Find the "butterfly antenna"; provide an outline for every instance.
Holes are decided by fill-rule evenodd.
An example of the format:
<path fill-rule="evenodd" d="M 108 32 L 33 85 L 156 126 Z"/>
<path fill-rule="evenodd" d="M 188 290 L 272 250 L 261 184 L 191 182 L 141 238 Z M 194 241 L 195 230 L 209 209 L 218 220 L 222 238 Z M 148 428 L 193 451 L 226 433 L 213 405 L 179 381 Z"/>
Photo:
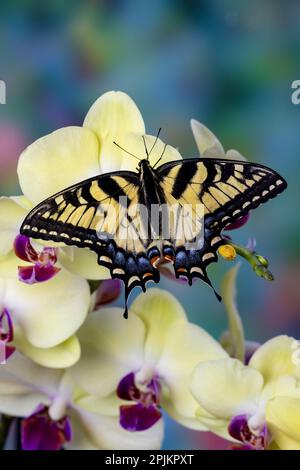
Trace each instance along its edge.
<path fill-rule="evenodd" d="M 145 150 L 146 154 L 147 160 L 149 160 L 149 154 L 146 143 L 145 137 L 144 135 L 142 136 Z"/>
<path fill-rule="evenodd" d="M 113 145 L 114 144 L 119 148 L 126 153 L 130 155 L 139 161 L 141 161 L 141 158 L 138 157 L 127 150 L 120 146 L 117 142 L 113 141 Z"/>
<path fill-rule="evenodd" d="M 163 151 L 160 157 L 156 162 L 153 167 L 154 169 L 156 166 L 161 160 L 162 159 L 166 149 L 167 145 L 166 143 L 164 146 L 164 147 Z"/>
<path fill-rule="evenodd" d="M 156 138 L 149 152 L 149 157 L 151 153 L 157 143 L 159 136 L 161 132 L 162 128 L 159 128 L 158 132 L 156 136 Z"/>

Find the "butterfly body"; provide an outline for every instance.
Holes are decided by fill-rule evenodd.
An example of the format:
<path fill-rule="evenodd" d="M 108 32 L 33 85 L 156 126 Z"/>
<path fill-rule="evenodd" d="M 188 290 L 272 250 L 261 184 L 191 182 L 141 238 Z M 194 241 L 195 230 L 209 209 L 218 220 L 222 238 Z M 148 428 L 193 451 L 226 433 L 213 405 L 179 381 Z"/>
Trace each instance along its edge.
<path fill-rule="evenodd" d="M 125 285 L 126 299 L 133 288 L 138 285 L 145 291 L 147 281 L 159 282 L 160 276 L 157 264 L 161 261 L 173 262 L 175 277 L 186 276 L 190 285 L 196 276 L 211 286 L 206 270 L 207 265 L 217 260 L 217 249 L 225 243 L 221 232 L 229 224 L 234 222 L 262 203 L 282 192 L 287 187 L 284 179 L 272 170 L 264 166 L 246 162 L 221 159 L 199 159 L 195 158 L 166 163 L 156 168 L 146 158 L 140 161 L 136 172 L 122 171 L 99 175 L 71 186 L 42 202 L 31 211 L 22 224 L 21 233 L 32 238 L 62 242 L 82 248 L 88 248 L 97 253 L 99 264 L 108 268 L 112 278 L 122 279 Z"/>
<path fill-rule="evenodd" d="M 140 202 L 145 205 L 150 209 L 152 204 L 161 204 L 165 203 L 165 199 L 163 189 L 160 185 L 161 179 L 159 175 L 151 165 L 147 159 L 142 159 L 139 165 L 139 171 L 138 175 L 140 187 L 139 192 L 140 198 Z"/>

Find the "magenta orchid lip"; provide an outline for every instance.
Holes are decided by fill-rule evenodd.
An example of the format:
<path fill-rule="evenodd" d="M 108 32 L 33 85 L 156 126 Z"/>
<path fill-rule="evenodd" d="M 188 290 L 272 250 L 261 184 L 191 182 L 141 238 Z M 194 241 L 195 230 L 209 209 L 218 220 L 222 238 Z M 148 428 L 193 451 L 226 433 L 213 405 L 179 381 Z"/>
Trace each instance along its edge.
<path fill-rule="evenodd" d="M 241 414 L 243 415 L 238 415 L 232 418 L 229 424 L 228 429 L 229 434 L 235 439 L 242 443 L 242 448 L 249 450 L 266 450 L 268 443 L 268 432 L 266 424 L 263 424 L 259 430 L 255 432 L 250 428 L 249 423 L 249 416 L 245 414 Z"/>
<path fill-rule="evenodd" d="M 134 373 L 130 373 L 122 378 L 117 389 L 117 394 L 120 399 L 126 400 L 134 402 L 134 404 L 122 405 L 120 407 L 120 423 L 123 428 L 129 431 L 143 431 L 153 426 L 162 416 L 159 405 L 160 399 L 160 387 L 159 380 L 155 377 L 153 378 L 143 385 L 143 391 L 136 385 Z"/>
<path fill-rule="evenodd" d="M 72 432 L 70 420 L 67 415 L 56 421 L 50 418 L 47 406 L 39 405 L 33 414 L 22 420 L 21 433 L 22 450 L 60 450 L 66 442 L 70 441 L 72 437 Z"/>
<path fill-rule="evenodd" d="M 28 237 L 19 234 L 14 241 L 14 250 L 16 255 L 22 260 L 32 264 L 29 266 L 18 266 L 18 276 L 20 281 L 30 285 L 35 283 L 44 282 L 49 280 L 59 273 L 61 269 L 55 266 L 57 259 L 57 250 L 54 248 L 45 247 L 39 252 L 33 247 Z"/>

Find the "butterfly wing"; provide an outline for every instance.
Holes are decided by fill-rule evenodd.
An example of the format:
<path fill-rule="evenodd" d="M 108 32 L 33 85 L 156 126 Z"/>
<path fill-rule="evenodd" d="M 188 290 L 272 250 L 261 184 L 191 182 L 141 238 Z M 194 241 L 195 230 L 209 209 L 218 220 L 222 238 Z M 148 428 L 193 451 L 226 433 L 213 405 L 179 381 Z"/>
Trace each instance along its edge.
<path fill-rule="evenodd" d="M 130 202 L 129 194 L 137 185 L 137 175 L 132 172 L 117 172 L 113 173 L 97 176 L 76 184 L 60 192 L 40 203 L 28 214 L 21 227 L 21 233 L 30 237 L 64 243 L 81 247 L 89 247 L 95 251 L 103 244 L 99 237 L 102 232 L 107 232 L 112 225 L 108 208 L 114 208 L 117 213 L 120 208 L 120 197 L 126 198 Z"/>
<path fill-rule="evenodd" d="M 112 278 L 119 278 L 124 281 L 126 289 L 126 297 L 135 286 L 139 285 L 145 290 L 146 283 L 150 280 L 159 282 L 159 272 L 152 264 L 157 255 L 157 249 L 150 247 L 151 241 L 145 236 L 140 236 L 144 229 L 143 221 L 138 208 L 139 183 L 138 174 L 131 172 L 122 171 L 98 176 L 74 185 L 58 193 L 42 202 L 31 211 L 23 222 L 20 232 L 29 237 L 63 243 L 89 249 L 97 253 L 99 264 L 109 268 Z"/>
<path fill-rule="evenodd" d="M 170 230 L 168 235 L 159 234 L 159 239 L 153 240 L 145 231 L 146 222 L 139 208 L 141 189 L 138 175 L 132 172 L 124 171 L 97 176 L 74 185 L 45 200 L 32 210 L 22 224 L 21 233 L 32 238 L 55 241 L 90 249 L 97 253 L 99 264 L 109 268 L 112 278 L 119 278 L 124 281 L 126 298 L 135 286 L 140 286 L 145 291 L 147 281 L 158 282 L 160 275 L 155 263 L 163 256 L 167 261 L 173 261 L 176 276 L 186 276 L 191 284 L 193 277 L 198 277 L 211 285 L 206 272 L 206 266 L 217 259 L 216 250 L 224 242 L 220 233 L 225 227 L 270 198 L 274 197 L 286 187 L 285 181 L 274 171 L 262 166 L 244 162 L 215 159 L 191 159 L 164 164 L 156 170 L 157 180 L 166 202 Z M 176 221 L 171 216 L 170 206 L 178 204 L 182 209 L 187 205 L 192 208 L 187 214 L 182 211 Z M 178 235 L 178 229 L 181 225 L 188 228 Z M 201 231 L 202 235 L 199 242 L 198 235 Z M 189 247 L 196 242 L 196 246 Z"/>
<path fill-rule="evenodd" d="M 166 199 L 170 203 L 178 202 L 179 206 L 191 205 L 193 218 L 188 225 L 194 228 L 184 236 L 176 234 L 175 238 L 164 243 L 163 254 L 167 259 L 173 259 L 176 277 L 186 276 L 191 284 L 193 277 L 198 277 L 211 285 L 206 272 L 206 266 L 217 259 L 217 248 L 224 243 L 220 232 L 228 225 L 234 222 L 261 204 L 274 197 L 285 189 L 287 185 L 283 178 L 274 171 L 264 166 L 242 161 L 235 161 L 224 159 L 200 158 L 167 163 L 161 166 L 157 170 Z M 196 242 L 190 249 L 186 246 L 191 242 Z M 201 230 L 202 236 L 198 237 Z"/>

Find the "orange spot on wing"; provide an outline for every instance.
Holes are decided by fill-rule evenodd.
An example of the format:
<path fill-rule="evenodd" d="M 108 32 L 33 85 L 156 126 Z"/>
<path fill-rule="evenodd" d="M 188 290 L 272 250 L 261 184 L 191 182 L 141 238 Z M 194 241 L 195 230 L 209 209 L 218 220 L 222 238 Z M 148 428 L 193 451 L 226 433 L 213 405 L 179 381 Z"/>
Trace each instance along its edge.
<path fill-rule="evenodd" d="M 152 273 L 148 272 L 146 272 L 143 276 L 143 278 L 151 277 L 154 275 Z"/>
<path fill-rule="evenodd" d="M 160 257 L 158 256 L 156 256 L 150 259 L 150 262 L 154 267 L 155 265 L 160 259 Z"/>

